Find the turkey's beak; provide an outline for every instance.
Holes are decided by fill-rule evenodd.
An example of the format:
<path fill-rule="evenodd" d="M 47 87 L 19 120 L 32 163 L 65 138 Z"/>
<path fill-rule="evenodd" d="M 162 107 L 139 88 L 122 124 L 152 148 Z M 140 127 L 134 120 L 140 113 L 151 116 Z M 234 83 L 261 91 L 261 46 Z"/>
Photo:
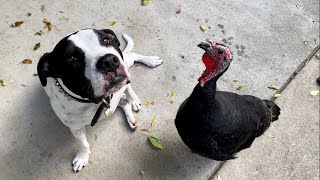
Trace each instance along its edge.
<path fill-rule="evenodd" d="M 211 44 L 205 42 L 201 42 L 201 43 L 197 45 L 197 46 L 206 51 L 209 51 L 211 47 Z"/>

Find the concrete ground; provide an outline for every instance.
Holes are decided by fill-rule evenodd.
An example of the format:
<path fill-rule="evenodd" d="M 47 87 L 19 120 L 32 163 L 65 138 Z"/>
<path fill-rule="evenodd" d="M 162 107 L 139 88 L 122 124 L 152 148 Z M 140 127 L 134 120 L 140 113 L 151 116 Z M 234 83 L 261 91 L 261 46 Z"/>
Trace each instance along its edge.
<path fill-rule="evenodd" d="M 179 105 L 191 92 L 204 68 L 200 61 L 203 51 L 195 45 L 208 38 L 229 44 L 230 48 L 234 55 L 234 60 L 228 71 L 219 81 L 218 88 L 243 94 L 248 94 L 270 99 L 276 91 L 266 88 L 271 85 L 282 87 L 291 75 L 319 44 L 319 2 L 315 0 L 302 2 L 297 0 L 287 1 L 266 0 L 214 1 L 209 0 L 197 1 L 168 0 L 152 1 L 149 6 L 140 6 L 140 0 L 128 1 L 124 0 L 112 1 L 90 0 L 62 1 L 46 0 L 41 2 L 29 0 L 11 1 L 0 0 L 1 7 L 0 18 L 0 80 L 7 80 L 7 86 L 0 86 L 0 179 L 185 179 L 207 179 L 211 177 L 220 163 L 203 158 L 190 152 L 180 139 L 174 126 L 174 118 Z M 140 120 L 140 128 L 135 133 L 129 129 L 120 110 L 110 119 L 100 121 L 93 127 L 87 127 L 87 135 L 92 151 L 89 162 L 85 169 L 75 175 L 71 170 L 71 160 L 77 149 L 76 141 L 68 129 L 59 120 L 50 107 L 49 101 L 37 77 L 32 75 L 36 72 L 37 62 L 42 54 L 51 50 L 57 42 L 68 34 L 83 28 L 111 28 L 120 36 L 123 31 L 131 36 L 135 43 L 134 51 L 141 54 L 161 56 L 164 62 L 161 66 L 153 69 L 137 64 L 130 69 L 133 78 L 132 85 L 142 101 L 149 99 L 155 101 L 154 105 L 144 105 L 142 110 L 136 115 Z M 269 179 L 268 173 L 273 172 L 284 173 L 278 176 L 288 179 L 299 165 L 295 167 L 288 164 L 297 162 L 291 155 L 283 162 L 276 158 L 278 164 L 288 171 L 277 171 L 271 167 L 275 160 L 267 157 L 277 154 L 282 157 L 287 153 L 297 154 L 308 151 L 302 162 L 311 159 L 310 154 L 318 149 L 303 149 L 303 145 L 312 143 L 316 137 L 310 139 L 297 137 L 289 142 L 282 141 L 282 135 L 293 136 L 292 132 L 300 124 L 293 124 L 293 114 L 297 108 L 307 116 L 313 110 L 319 113 L 319 106 L 312 100 L 304 106 L 289 104 L 295 107 L 284 106 L 281 119 L 273 125 L 267 133 L 255 143 L 251 149 L 257 153 L 259 143 L 266 146 L 272 143 L 279 148 L 273 149 L 268 156 L 262 155 L 260 159 L 264 158 L 268 168 L 262 174 L 262 164 L 257 170 L 260 179 Z M 147 136 L 151 133 L 157 135 L 164 145 L 164 150 L 155 150 L 147 140 Z M 149 126 L 154 115 L 158 121 L 149 133 L 139 130 Z M 43 28 L 43 18 L 47 19 L 54 25 L 50 32 Z M 317 177 L 313 170 L 316 162 L 307 161 L 304 167 L 310 167 L 310 176 Z M 280 105 L 294 99 L 284 94 L 278 101 Z M 310 129 L 299 128 L 299 134 L 306 135 L 312 133 Z M 9 27 L 14 21 L 25 21 L 20 27 Z M 227 172 L 228 162 L 219 173 L 224 179 L 228 179 L 222 171 Z M 244 153 L 240 154 L 238 159 L 229 163 L 236 163 L 243 158 L 250 158 Z M 168 102 L 172 91 L 177 92 L 173 103 Z M 32 64 L 21 64 L 26 57 L 32 59 Z M 284 145 L 292 144 L 298 148 L 280 149 Z M 198 26 L 206 24 L 207 30 L 203 33 Z M 35 44 L 40 42 L 41 46 L 37 51 L 33 50 Z M 315 123 L 312 129 L 316 134 L 319 124 Z M 45 33 L 41 36 L 33 35 L 40 30 Z M 247 171 L 252 171 L 250 164 L 246 163 Z M 110 21 L 117 21 L 113 27 L 109 26 Z M 242 91 L 235 90 L 240 85 L 244 87 Z M 286 125 L 296 125 L 292 128 L 284 128 Z M 145 172 L 144 176 L 139 175 L 140 169 Z M 298 83 L 294 89 L 303 88 Z M 230 179 L 239 177 L 228 174 Z M 122 48 L 126 44 L 121 40 Z M 286 120 L 292 120 L 285 125 Z M 234 82 L 235 78 L 241 82 Z M 31 16 L 26 16 L 29 11 Z"/>
<path fill-rule="evenodd" d="M 318 180 L 320 176 L 319 171 L 319 96 L 311 96 L 310 93 L 313 90 L 320 90 L 319 85 L 315 82 L 319 75 L 320 50 L 310 61 L 301 71 L 296 77 L 286 88 L 282 93 L 281 97 L 277 98 L 275 102 L 281 107 L 281 115 L 279 120 L 273 123 L 269 130 L 261 137 L 255 140 L 250 149 L 240 152 L 237 159 L 232 161 L 227 161 L 217 173 L 214 179 L 218 179 L 217 175 L 219 175 L 221 180 L 227 180 L 231 179 L 244 180 L 252 179 L 257 180 L 275 180 L 284 179 L 301 180 L 305 179 L 312 180 Z"/>

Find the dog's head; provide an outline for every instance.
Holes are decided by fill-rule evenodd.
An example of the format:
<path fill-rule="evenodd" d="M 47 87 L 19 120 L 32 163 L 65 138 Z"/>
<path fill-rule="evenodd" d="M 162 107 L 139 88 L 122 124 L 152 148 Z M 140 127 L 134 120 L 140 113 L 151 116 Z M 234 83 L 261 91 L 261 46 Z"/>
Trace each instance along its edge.
<path fill-rule="evenodd" d="M 74 93 L 84 98 L 87 98 L 94 102 L 100 102 L 103 97 L 106 97 L 115 92 L 131 81 L 129 81 L 130 76 L 127 69 L 124 64 L 123 57 L 121 50 L 119 49 L 120 43 L 114 32 L 108 29 L 99 30 L 91 29 L 86 29 L 71 34 L 61 40 L 50 53 L 45 53 L 40 60 L 37 68 L 39 77 L 42 85 L 46 87 L 47 81 L 47 77 L 61 78 L 65 86 Z"/>

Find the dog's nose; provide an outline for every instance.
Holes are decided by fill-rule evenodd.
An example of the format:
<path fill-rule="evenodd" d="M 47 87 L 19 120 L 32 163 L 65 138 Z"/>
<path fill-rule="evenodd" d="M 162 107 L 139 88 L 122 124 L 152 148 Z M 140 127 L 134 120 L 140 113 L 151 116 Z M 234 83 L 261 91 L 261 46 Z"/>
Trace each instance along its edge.
<path fill-rule="evenodd" d="M 112 72 L 116 70 L 119 66 L 120 65 L 120 61 L 119 61 L 118 57 L 112 54 L 107 54 L 103 56 L 99 58 L 99 59 L 96 65 L 98 71 L 103 72 Z"/>

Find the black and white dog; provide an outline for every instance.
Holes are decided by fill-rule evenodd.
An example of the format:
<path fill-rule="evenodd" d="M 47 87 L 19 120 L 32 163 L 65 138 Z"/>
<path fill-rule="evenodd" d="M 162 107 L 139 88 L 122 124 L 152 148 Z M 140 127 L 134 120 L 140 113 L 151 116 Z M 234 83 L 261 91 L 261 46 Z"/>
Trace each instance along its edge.
<path fill-rule="evenodd" d="M 69 127 L 74 136 L 80 141 L 81 146 L 72 161 L 73 171 L 77 172 L 83 168 L 87 163 L 89 158 L 90 149 L 85 132 L 85 126 L 96 122 L 105 106 L 107 116 L 112 114 L 119 105 L 122 109 L 130 126 L 134 131 L 137 127 L 137 121 L 133 115 L 132 110 L 137 111 L 142 107 L 139 99 L 130 85 L 130 77 L 128 69 L 135 62 L 140 62 L 152 67 L 162 64 L 162 60 L 156 56 L 145 56 L 130 52 L 133 48 L 133 41 L 128 35 L 123 34 L 124 39 L 128 42 L 122 53 L 119 47 L 120 43 L 114 32 L 108 29 L 99 30 L 93 29 L 86 29 L 71 34 L 61 40 L 55 47 L 52 52 L 44 54 L 39 61 L 37 69 L 41 83 L 50 99 L 51 105 L 54 111 L 64 124 Z"/>

